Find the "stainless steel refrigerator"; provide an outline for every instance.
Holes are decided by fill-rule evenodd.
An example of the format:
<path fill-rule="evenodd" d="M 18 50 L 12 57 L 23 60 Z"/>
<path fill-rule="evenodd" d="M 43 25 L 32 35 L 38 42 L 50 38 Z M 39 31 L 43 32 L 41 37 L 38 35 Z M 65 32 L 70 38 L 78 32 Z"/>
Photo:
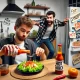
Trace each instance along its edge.
<path fill-rule="evenodd" d="M 66 35 L 65 44 L 66 47 L 65 50 L 66 48 L 65 52 L 66 50 L 65 57 L 65 63 L 69 65 L 70 66 L 72 66 L 76 68 L 80 68 L 80 7 L 68 7 L 67 12 L 67 16 L 69 19 L 69 21 L 66 27 Z"/>

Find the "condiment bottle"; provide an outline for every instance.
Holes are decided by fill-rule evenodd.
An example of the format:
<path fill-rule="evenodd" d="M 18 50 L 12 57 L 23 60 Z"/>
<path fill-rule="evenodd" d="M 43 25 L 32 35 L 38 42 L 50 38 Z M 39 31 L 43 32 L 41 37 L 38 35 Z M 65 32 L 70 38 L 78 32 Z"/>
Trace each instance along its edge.
<path fill-rule="evenodd" d="M 33 0 L 32 2 L 32 6 L 35 6 L 35 1 Z"/>
<path fill-rule="evenodd" d="M 30 54 L 30 50 L 23 49 L 19 49 L 18 51 L 18 55 L 19 54 L 25 53 Z"/>
<path fill-rule="evenodd" d="M 26 53 L 29 54 L 30 54 L 30 50 L 20 49 L 16 49 L 15 52 L 17 55 Z M 3 51 L 0 51 L 1 54 L 7 55 L 8 55 L 8 51 L 6 47 L 5 48 Z M 5 53 L 6 54 L 4 54 L 4 53 Z"/>
<path fill-rule="evenodd" d="M 63 62 L 64 58 L 63 60 L 62 49 L 62 44 L 58 44 L 58 49 L 56 57 L 56 60 L 55 71 L 56 74 L 62 74 L 63 72 Z"/>

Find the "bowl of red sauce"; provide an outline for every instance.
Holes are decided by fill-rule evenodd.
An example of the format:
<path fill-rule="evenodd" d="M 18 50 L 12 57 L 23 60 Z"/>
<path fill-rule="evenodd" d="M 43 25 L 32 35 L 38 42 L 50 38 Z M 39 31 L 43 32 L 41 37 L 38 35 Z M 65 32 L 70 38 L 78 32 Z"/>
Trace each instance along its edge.
<path fill-rule="evenodd" d="M 0 64 L 0 70 L 1 76 L 5 75 L 9 73 L 9 65 L 7 64 Z"/>

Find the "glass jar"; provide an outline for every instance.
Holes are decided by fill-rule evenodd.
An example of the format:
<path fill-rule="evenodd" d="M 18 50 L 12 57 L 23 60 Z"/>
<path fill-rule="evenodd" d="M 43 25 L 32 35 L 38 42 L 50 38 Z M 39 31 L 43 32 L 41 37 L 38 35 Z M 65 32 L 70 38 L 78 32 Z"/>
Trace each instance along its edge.
<path fill-rule="evenodd" d="M 9 73 L 9 65 L 7 64 L 2 64 L 1 63 L 0 68 L 1 75 L 5 75 Z"/>

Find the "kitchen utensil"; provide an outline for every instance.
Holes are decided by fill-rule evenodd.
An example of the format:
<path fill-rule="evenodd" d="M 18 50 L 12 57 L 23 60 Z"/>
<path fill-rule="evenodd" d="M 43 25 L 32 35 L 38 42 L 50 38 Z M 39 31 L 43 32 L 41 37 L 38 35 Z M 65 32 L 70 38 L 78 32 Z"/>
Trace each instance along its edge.
<path fill-rule="evenodd" d="M 37 54 L 35 53 L 31 54 L 33 55 L 29 54 L 27 55 L 29 58 L 29 60 L 33 60 L 31 59 Z"/>

